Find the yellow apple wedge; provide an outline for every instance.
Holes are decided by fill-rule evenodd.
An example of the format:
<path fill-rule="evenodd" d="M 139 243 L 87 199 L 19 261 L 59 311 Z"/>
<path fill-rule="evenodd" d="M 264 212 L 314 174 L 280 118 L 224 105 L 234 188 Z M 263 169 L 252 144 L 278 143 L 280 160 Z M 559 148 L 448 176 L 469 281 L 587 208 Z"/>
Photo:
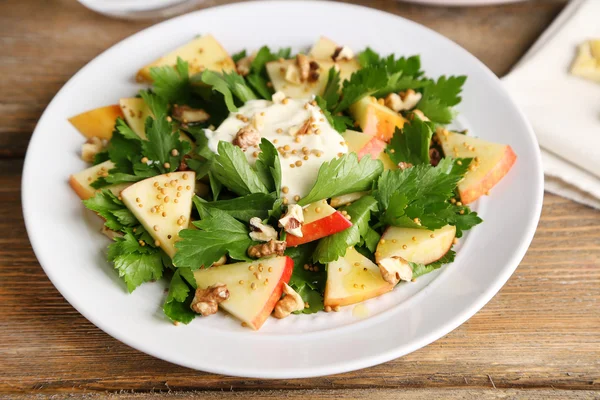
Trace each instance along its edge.
<path fill-rule="evenodd" d="M 368 134 L 386 142 L 389 142 L 393 136 L 396 128 L 402 128 L 406 121 L 402 116 L 384 105 L 380 104 L 374 97 L 367 96 L 350 106 L 349 111 L 358 123 L 364 133 Z"/>
<path fill-rule="evenodd" d="M 145 128 L 145 122 L 148 116 L 153 116 L 149 108 L 142 98 L 122 98 L 118 101 L 126 122 L 131 129 L 142 139 L 146 139 Z"/>
<path fill-rule="evenodd" d="M 493 143 L 476 138 L 457 133 L 443 130 L 437 135 L 440 140 L 444 153 L 447 157 L 460 158 L 474 158 L 464 178 L 458 185 L 461 201 L 465 204 L 469 204 L 488 192 L 492 188 L 505 176 L 515 163 L 517 156 L 509 145 Z"/>
<path fill-rule="evenodd" d="M 92 197 L 98 191 L 89 185 L 96 181 L 99 177 L 107 175 L 108 171 L 114 167 L 114 164 L 110 161 L 106 161 L 104 162 L 88 168 L 78 173 L 71 175 L 69 179 L 69 183 L 71 187 L 82 200 L 86 200 Z M 122 190 L 129 186 L 129 183 L 124 183 L 105 187 L 118 196 Z"/>
<path fill-rule="evenodd" d="M 174 244 L 179 238 L 179 231 L 187 226 L 189 222 L 192 204 L 192 198 L 194 194 L 195 173 L 191 171 L 185 172 L 174 172 L 152 177 L 136 183 L 121 192 L 122 201 L 140 222 L 167 255 L 173 257 L 176 251 Z"/>
<path fill-rule="evenodd" d="M 246 324 L 251 329 L 258 330 L 268 318 L 281 297 L 284 283 L 289 282 L 294 266 L 293 260 L 287 256 L 256 260 L 250 263 L 244 262 L 222 265 L 217 267 L 203 268 L 194 271 L 196 281 L 199 288 L 204 289 L 216 284 L 225 284 L 230 294 L 229 298 L 218 305 L 223 309 Z"/>
<path fill-rule="evenodd" d="M 339 46 L 337 43 L 323 36 L 322 35 L 309 51 L 308 55 L 316 59 L 323 60 L 331 60 L 334 53 Z"/>
<path fill-rule="evenodd" d="M 178 57 L 188 62 L 190 76 L 205 69 L 213 70 L 219 72 L 230 72 L 235 71 L 235 64 L 227 52 L 215 38 L 211 35 L 203 35 L 195 39 L 147 65 L 138 71 L 136 78 L 139 82 L 152 82 L 150 71 L 151 67 L 168 66 L 175 66 L 177 62 Z"/>
<path fill-rule="evenodd" d="M 383 234 L 375 252 L 375 256 L 378 263 L 382 260 L 391 257 L 399 257 L 407 261 L 417 263 L 428 264 L 438 260 L 446 254 L 451 247 L 456 234 L 456 227 L 448 225 L 433 231 L 423 229 L 405 228 L 390 226 Z"/>
<path fill-rule="evenodd" d="M 112 136 L 116 119 L 124 116 L 119 105 L 111 105 L 98 108 L 79 114 L 68 119 L 71 124 L 83 135 L 87 138 L 97 137 L 103 139 L 109 140 Z"/>
<path fill-rule="evenodd" d="M 340 258 L 336 261 L 329 263 L 327 267 L 327 279 L 323 305 L 332 307 L 339 306 L 344 306 L 361 302 L 368 299 L 376 297 L 392 290 L 394 286 L 383 279 L 379 267 L 366 257 L 356 251 L 353 247 L 349 247 L 346 252 L 345 256 Z"/>
<path fill-rule="evenodd" d="M 279 60 L 270 62 L 266 64 L 267 72 L 275 90 L 283 92 L 287 96 L 293 98 L 307 98 L 313 95 L 322 95 L 328 80 L 328 72 L 335 64 L 339 68 L 341 80 L 345 80 L 349 78 L 351 74 L 358 70 L 358 66 L 347 60 L 340 61 L 335 63 L 331 60 L 315 60 L 319 65 L 319 76 L 317 80 L 313 82 L 300 82 L 300 73 L 295 59 Z"/>
<path fill-rule="evenodd" d="M 330 206 L 336 208 L 346 205 L 355 201 L 370 193 L 367 191 L 362 191 L 360 192 L 355 192 L 342 195 L 331 198 L 330 202 Z"/>

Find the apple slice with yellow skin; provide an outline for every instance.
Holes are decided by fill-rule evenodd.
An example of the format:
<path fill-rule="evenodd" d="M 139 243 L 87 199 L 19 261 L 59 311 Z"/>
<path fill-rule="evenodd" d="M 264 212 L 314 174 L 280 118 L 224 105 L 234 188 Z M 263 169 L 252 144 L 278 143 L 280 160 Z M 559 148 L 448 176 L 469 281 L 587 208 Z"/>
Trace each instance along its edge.
<path fill-rule="evenodd" d="M 349 111 L 358 123 L 364 133 L 374 136 L 388 143 L 393 136 L 396 128 L 402 128 L 407 121 L 399 114 L 384 105 L 380 104 L 374 97 L 367 96 L 350 106 Z"/>
<path fill-rule="evenodd" d="M 291 277 L 294 266 L 293 260 L 286 256 L 256 260 L 250 263 L 243 262 L 195 270 L 194 274 L 198 287 L 204 289 L 216 284 L 225 284 L 230 294 L 228 299 L 219 304 L 220 307 L 243 322 L 249 327 L 255 330 L 259 329 L 271 314 L 276 304 L 281 297 L 284 283 L 288 283 Z"/>
<path fill-rule="evenodd" d="M 337 208 L 346 205 L 355 201 L 370 193 L 367 191 L 363 191 L 361 192 L 357 192 L 346 194 L 339 196 L 331 198 L 330 203 L 331 207 Z"/>
<path fill-rule="evenodd" d="M 123 114 L 119 105 L 111 105 L 109 106 L 101 107 L 79 114 L 68 119 L 71 124 L 83 135 L 87 138 L 97 137 L 103 139 L 109 140 L 112 136 L 116 120 L 119 117 L 123 117 Z"/>
<path fill-rule="evenodd" d="M 499 144 L 490 142 L 477 138 L 444 130 L 437 135 L 440 140 L 444 153 L 447 157 L 460 158 L 473 158 L 469 170 L 465 175 L 463 180 L 458 185 L 459 192 L 463 204 L 469 204 L 488 192 L 492 188 L 505 176 L 515 163 L 517 156 L 509 145 Z"/>
<path fill-rule="evenodd" d="M 332 56 L 335 52 L 339 45 L 335 42 L 323 36 L 322 35 L 309 51 L 308 55 L 316 59 L 323 60 L 332 60 Z"/>
<path fill-rule="evenodd" d="M 455 226 L 448 225 L 433 231 L 422 229 L 408 228 L 404 228 L 392 226 L 388 227 L 382 236 L 375 253 L 377 264 L 383 259 L 391 257 L 399 257 L 407 261 L 417 263 L 428 264 L 438 260 L 446 254 L 451 247 L 456 234 L 456 230 Z"/>
<path fill-rule="evenodd" d="M 110 161 L 106 161 L 86 169 L 78 173 L 71 175 L 69 179 L 69 183 L 71 187 L 82 200 L 86 200 L 94 196 L 98 191 L 90 185 L 100 177 L 106 175 L 110 169 L 114 168 L 114 164 Z M 125 183 L 108 186 L 105 188 L 108 189 L 115 195 L 119 196 L 121 191 L 131 185 L 128 183 Z"/>
<path fill-rule="evenodd" d="M 152 116 L 150 109 L 142 98 L 123 98 L 119 100 L 120 106 L 124 116 L 125 120 L 130 128 L 142 139 L 146 139 L 145 128 L 145 122 L 148 116 Z"/>
<path fill-rule="evenodd" d="M 364 155 L 368 155 L 373 159 L 377 159 L 386 147 L 386 143 L 378 138 L 366 133 L 350 130 L 346 130 L 343 135 L 344 139 L 348 146 L 349 151 L 356 153 L 360 160 Z"/>
<path fill-rule="evenodd" d="M 140 82 L 152 82 L 150 71 L 151 67 L 168 66 L 176 66 L 178 57 L 187 62 L 190 76 L 205 69 L 212 70 L 219 72 L 230 72 L 235 71 L 235 63 L 219 42 L 211 35 L 203 35 L 180 47 L 140 69 L 135 77 Z"/>
<path fill-rule="evenodd" d="M 368 299 L 376 297 L 392 290 L 394 286 L 383 279 L 379 267 L 370 260 L 358 252 L 352 247 L 347 249 L 345 256 L 341 257 L 336 261 L 329 263 L 327 267 L 327 279 L 324 297 L 324 305 L 332 307 L 349 305 L 358 303 Z"/>
<path fill-rule="evenodd" d="M 176 251 L 174 244 L 179 238 L 179 231 L 187 226 L 189 222 L 194 192 L 195 174 L 192 170 L 184 172 L 174 172 L 152 177 L 136 183 L 121 192 L 122 201 L 140 222 L 162 249 L 172 258 Z"/>
<path fill-rule="evenodd" d="M 315 60 L 319 65 L 319 78 L 313 82 L 300 82 L 300 74 L 296 59 L 291 59 L 287 60 L 278 60 L 270 62 L 266 64 L 267 71 L 275 91 L 280 91 L 290 98 L 307 98 L 313 95 L 322 95 L 328 80 L 328 71 L 336 65 L 340 72 L 340 77 L 342 81 L 347 79 L 360 67 L 351 60 L 343 60 L 335 63 L 331 60 Z"/>
<path fill-rule="evenodd" d="M 322 200 L 306 206 L 303 210 L 304 222 L 302 226 L 302 237 L 295 236 L 291 234 L 286 234 L 286 239 L 287 247 L 295 247 L 302 244 L 317 240 L 330 235 L 334 234 L 350 227 L 353 224 L 345 217 L 328 204 L 326 200 Z"/>

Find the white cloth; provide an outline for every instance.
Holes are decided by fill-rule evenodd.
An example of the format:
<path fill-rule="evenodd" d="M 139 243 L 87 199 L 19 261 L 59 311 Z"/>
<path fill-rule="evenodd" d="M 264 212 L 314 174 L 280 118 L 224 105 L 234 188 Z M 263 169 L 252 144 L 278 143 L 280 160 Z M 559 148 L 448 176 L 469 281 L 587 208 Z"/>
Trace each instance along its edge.
<path fill-rule="evenodd" d="M 575 57 L 578 45 L 587 40 L 600 37 L 600 0 L 573 0 L 565 9 L 503 81 L 515 101 L 525 111 L 533 126 L 542 149 L 542 155 L 546 177 L 546 190 L 581 203 L 600 209 L 600 84 L 569 75 L 569 68 Z"/>

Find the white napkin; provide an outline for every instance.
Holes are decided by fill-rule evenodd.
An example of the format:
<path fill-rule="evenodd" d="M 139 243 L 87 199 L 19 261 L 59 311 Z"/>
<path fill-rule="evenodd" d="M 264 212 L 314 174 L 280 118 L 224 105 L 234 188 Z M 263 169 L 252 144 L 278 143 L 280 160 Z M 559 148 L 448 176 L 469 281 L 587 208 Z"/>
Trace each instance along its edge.
<path fill-rule="evenodd" d="M 533 46 L 508 76 L 502 80 L 513 97 L 530 119 L 542 148 L 542 155 L 546 177 L 545 190 L 600 209 L 600 84 L 569 75 L 569 68 L 576 54 L 577 46 L 585 40 L 600 37 L 600 0 L 573 0 Z"/>

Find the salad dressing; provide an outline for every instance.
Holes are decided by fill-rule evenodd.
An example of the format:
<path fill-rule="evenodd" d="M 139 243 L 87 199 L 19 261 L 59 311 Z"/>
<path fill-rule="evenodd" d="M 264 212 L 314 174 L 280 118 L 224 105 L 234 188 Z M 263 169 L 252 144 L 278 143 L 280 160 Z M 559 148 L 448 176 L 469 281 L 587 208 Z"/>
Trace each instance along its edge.
<path fill-rule="evenodd" d="M 282 174 L 281 187 L 288 187 L 284 194 L 290 204 L 295 203 L 310 192 L 316 180 L 320 166 L 324 163 L 348 152 L 348 148 L 343 138 L 328 122 L 317 105 L 311 104 L 311 99 L 293 99 L 287 98 L 283 101 L 253 100 L 246 102 L 244 106 L 239 108 L 237 113 L 232 113 L 215 131 L 205 130 L 209 148 L 216 153 L 219 141 L 232 142 L 240 128 L 252 123 L 256 117 L 261 121 L 255 127 L 262 137 L 271 141 L 278 150 Z M 250 164 L 254 165 L 259 153 L 259 146 L 257 145 L 243 150 Z M 311 131 L 305 134 L 295 134 L 311 118 Z"/>

